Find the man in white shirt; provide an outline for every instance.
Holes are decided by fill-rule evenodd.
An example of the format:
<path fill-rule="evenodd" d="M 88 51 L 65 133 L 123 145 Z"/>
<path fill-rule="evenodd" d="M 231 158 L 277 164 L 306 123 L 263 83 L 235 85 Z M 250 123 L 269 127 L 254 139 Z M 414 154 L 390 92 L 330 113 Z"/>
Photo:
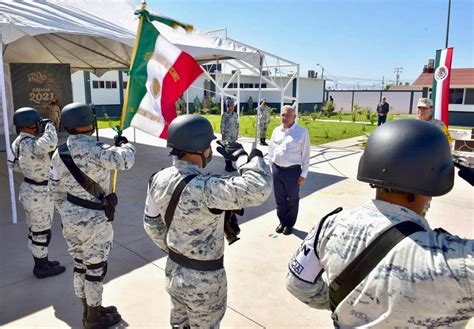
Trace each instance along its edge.
<path fill-rule="evenodd" d="M 282 125 L 275 128 L 272 134 L 268 149 L 269 159 L 272 168 L 274 187 L 274 193 L 277 206 L 277 213 L 280 223 L 276 228 L 276 232 L 288 235 L 292 233 L 292 229 L 296 222 L 298 212 L 299 200 L 299 188 L 304 182 L 308 172 L 309 167 L 310 139 L 307 129 L 297 125 L 295 121 L 296 117 L 295 107 L 286 105 L 281 109 L 281 119 Z"/>

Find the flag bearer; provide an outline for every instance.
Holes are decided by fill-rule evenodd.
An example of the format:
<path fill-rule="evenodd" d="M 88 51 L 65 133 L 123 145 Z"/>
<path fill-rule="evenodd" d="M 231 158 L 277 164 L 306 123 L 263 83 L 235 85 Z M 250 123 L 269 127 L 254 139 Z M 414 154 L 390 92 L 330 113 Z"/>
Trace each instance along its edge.
<path fill-rule="evenodd" d="M 75 264 L 74 273 L 74 286 L 75 294 L 81 299 L 84 308 L 83 317 L 83 323 L 86 328 L 102 328 L 111 326 L 120 321 L 121 317 L 114 306 L 102 307 L 103 280 L 107 271 L 107 259 L 112 246 L 113 234 L 112 224 L 114 208 L 117 201 L 114 193 L 109 194 L 110 178 L 110 170 L 116 169 L 121 170 L 130 169 L 134 163 L 135 150 L 125 137 L 115 137 L 115 145 L 111 146 L 97 141 L 91 135 L 94 131 L 94 117 L 90 107 L 84 104 L 72 103 L 63 108 L 61 114 L 61 122 L 70 135 L 66 143 L 58 148 L 53 156 L 49 179 L 49 187 L 57 200 L 59 210 L 62 217 L 63 229 L 63 234 L 68 244 L 70 254 L 74 259 Z"/>

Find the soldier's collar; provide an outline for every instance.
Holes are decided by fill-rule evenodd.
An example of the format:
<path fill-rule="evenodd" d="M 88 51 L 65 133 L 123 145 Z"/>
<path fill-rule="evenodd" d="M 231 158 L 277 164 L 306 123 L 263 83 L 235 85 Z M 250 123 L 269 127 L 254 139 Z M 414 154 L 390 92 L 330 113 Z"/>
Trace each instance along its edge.
<path fill-rule="evenodd" d="M 412 210 L 397 204 L 391 203 L 386 201 L 373 199 L 367 202 L 364 206 L 370 208 L 375 209 L 385 214 L 387 213 L 395 215 L 414 222 L 424 227 L 425 229 L 430 230 L 429 222 L 423 217 Z"/>
<path fill-rule="evenodd" d="M 35 135 L 28 133 L 24 132 L 20 132 L 20 136 L 29 137 L 36 137 Z"/>
<path fill-rule="evenodd" d="M 200 173 L 203 168 L 202 168 L 195 164 L 191 162 L 183 160 L 178 160 L 178 158 L 175 162 L 175 166 L 182 169 L 189 168 L 189 169 L 198 170 Z"/>

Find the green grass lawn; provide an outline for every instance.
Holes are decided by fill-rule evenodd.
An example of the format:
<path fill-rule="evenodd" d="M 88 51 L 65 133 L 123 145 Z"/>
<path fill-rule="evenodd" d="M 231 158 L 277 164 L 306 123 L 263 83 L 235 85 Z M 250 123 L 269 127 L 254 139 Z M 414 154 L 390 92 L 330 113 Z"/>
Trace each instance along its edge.
<path fill-rule="evenodd" d="M 377 126 L 376 122 L 372 125 L 366 120 L 365 116 L 360 115 L 356 121 L 366 121 L 368 124 L 363 124 L 348 122 L 335 122 L 313 121 L 311 116 L 307 115 L 303 115 L 298 122 L 298 124 L 308 129 L 312 145 L 317 145 L 367 134 L 371 133 Z M 247 137 L 255 137 L 255 116 L 242 116 L 240 119 L 240 135 Z M 120 119 L 99 119 L 98 124 L 99 128 L 109 128 L 114 127 L 120 124 Z M 211 123 L 215 132 L 220 133 L 220 129 L 221 115 L 204 115 Z M 267 132 L 267 139 L 269 139 L 273 130 L 276 126 L 280 125 L 280 121 L 279 117 L 272 117 L 269 128 Z M 388 120 L 407 118 L 415 118 L 415 115 L 390 115 Z M 334 120 L 340 120 L 336 115 L 328 118 Z M 347 119 L 341 119 L 351 121 L 350 114 L 347 114 Z M 452 126 L 449 128 L 467 128 L 465 127 L 456 127 Z"/>
<path fill-rule="evenodd" d="M 298 122 L 298 124 L 308 129 L 312 145 L 317 145 L 339 140 L 363 135 L 371 132 L 377 127 L 376 125 L 351 123 L 329 122 L 314 121 L 309 117 L 303 115 Z M 240 135 L 247 137 L 255 137 L 255 116 L 244 116 L 240 118 Z M 210 121 L 213 126 L 214 131 L 220 132 L 220 125 L 221 117 L 218 115 L 207 115 L 206 118 Z M 272 117 L 269 128 L 267 132 L 267 139 L 269 139 L 274 128 L 280 124 L 280 119 L 277 117 Z"/>

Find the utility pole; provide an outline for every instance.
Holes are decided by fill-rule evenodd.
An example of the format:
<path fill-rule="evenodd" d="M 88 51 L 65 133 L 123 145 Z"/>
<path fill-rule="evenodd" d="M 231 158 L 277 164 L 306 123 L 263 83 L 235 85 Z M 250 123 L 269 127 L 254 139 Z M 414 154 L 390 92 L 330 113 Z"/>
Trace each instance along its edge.
<path fill-rule="evenodd" d="M 381 88 L 383 91 L 384 87 L 384 75 L 382 78 L 382 88 Z"/>
<path fill-rule="evenodd" d="M 394 72 L 396 75 L 396 85 L 398 85 L 399 81 L 400 74 L 402 73 L 403 68 L 401 67 L 396 67 L 395 69 L 394 67 Z"/>
<path fill-rule="evenodd" d="M 448 11 L 447 24 L 446 35 L 446 39 L 445 48 L 448 48 L 448 39 L 449 33 L 450 17 L 450 12 L 451 4 L 451 0 L 449 0 L 448 7 Z"/>

